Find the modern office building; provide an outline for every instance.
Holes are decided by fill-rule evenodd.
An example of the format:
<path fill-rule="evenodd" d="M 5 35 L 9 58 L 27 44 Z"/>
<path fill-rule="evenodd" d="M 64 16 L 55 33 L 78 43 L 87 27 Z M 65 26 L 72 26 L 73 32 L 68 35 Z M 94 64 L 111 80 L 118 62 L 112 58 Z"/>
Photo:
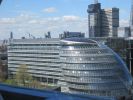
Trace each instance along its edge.
<path fill-rule="evenodd" d="M 129 37 L 133 37 L 133 0 L 131 0 L 131 10 L 130 15 L 129 26 L 124 28 L 125 27 L 122 28 L 121 26 L 118 30 L 118 35 L 121 36 L 121 35 L 127 37 L 128 36 Z M 129 30 L 129 34 L 127 34 L 128 32 Z M 124 33 L 124 34 L 123 35 L 123 33 Z"/>
<path fill-rule="evenodd" d="M 59 34 L 59 38 L 61 39 L 68 38 L 76 37 L 83 38 L 85 37 L 85 34 L 80 32 L 72 32 L 66 31 L 62 34 Z"/>
<path fill-rule="evenodd" d="M 16 74 L 16 70 L 17 71 L 19 66 L 23 64 L 27 65 L 28 67 L 28 72 L 36 79 L 41 82 L 44 82 L 57 84 L 60 77 L 61 70 L 60 70 L 59 45 L 59 39 L 51 38 L 53 39 L 50 38 L 46 39 L 15 39 L 11 40 L 8 46 L 8 73 L 10 78 L 12 78 L 13 75 Z"/>
<path fill-rule="evenodd" d="M 102 19 L 101 26 L 102 26 L 101 31 L 101 37 L 117 37 L 118 31 L 117 32 L 119 25 L 119 9 L 117 8 L 112 8 L 110 9 L 102 9 L 101 12 L 101 21 Z"/>
<path fill-rule="evenodd" d="M 48 32 L 48 34 L 44 37 L 46 38 L 38 39 L 34 39 L 36 38 L 30 39 L 23 38 L 21 39 L 16 39 L 10 38 L 9 44 L 8 47 L 8 73 L 10 78 L 12 78 L 13 77 L 20 66 L 20 65 L 24 64 L 28 66 L 29 70 L 29 73 L 36 79 L 41 82 L 44 82 L 57 84 L 61 74 L 60 63 L 59 49 L 60 45 L 60 39 L 58 38 L 51 38 L 50 32 Z M 61 38 L 81 37 L 84 37 L 84 33 L 78 32 L 63 32 L 65 33 L 61 35 L 64 36 Z M 11 33 L 11 37 L 13 37 L 12 35 Z"/>
<path fill-rule="evenodd" d="M 51 32 L 47 32 L 45 35 L 45 38 L 51 38 Z"/>
<path fill-rule="evenodd" d="M 88 5 L 88 11 L 87 9 L 88 15 L 88 23 L 89 37 L 116 37 L 117 35 L 117 29 L 119 26 L 119 10 L 118 8 L 104 9 L 101 8 L 101 4 L 97 2 L 96 2 L 93 4 Z"/>
<path fill-rule="evenodd" d="M 106 46 L 93 40 L 89 39 L 78 38 L 74 38 L 72 39 L 67 39 L 61 40 L 61 46 L 60 57 L 62 64 L 63 65 L 61 65 L 64 82 L 66 82 L 66 85 L 68 92 L 72 93 L 81 94 L 85 94 L 101 96 L 127 96 L 131 87 L 132 82 L 132 78 L 125 64 L 119 56 L 109 48 Z"/>
<path fill-rule="evenodd" d="M 130 33 L 132 37 L 133 35 L 133 0 L 131 0 L 131 7 L 130 20 L 130 32 L 132 33 Z"/>
<path fill-rule="evenodd" d="M 126 91 L 124 87 L 128 87 L 127 83 L 129 83 L 128 79 L 130 80 L 129 78 L 130 76 L 125 66 L 120 63 L 123 63 L 119 57 L 113 52 L 105 46 L 102 44 L 105 44 L 112 48 L 115 51 L 123 58 L 126 63 L 127 59 L 127 54 L 125 54 L 129 52 L 126 50 L 130 48 L 126 48 L 126 43 L 124 39 L 125 38 L 109 38 L 105 37 L 107 38 L 95 38 L 89 39 L 81 38 L 77 40 L 69 38 L 61 40 L 61 45 L 60 43 L 60 39 L 49 38 L 41 39 L 14 39 L 10 40 L 8 47 L 8 72 L 10 79 L 15 74 L 18 68 L 21 64 L 25 64 L 29 67 L 29 72 L 33 77 L 39 81 L 43 82 L 52 83 L 59 86 L 60 84 L 62 87 L 62 91 L 64 92 L 77 93 L 87 93 L 92 95 L 115 96 L 121 95 L 125 95 L 125 90 L 128 94 L 128 88 Z M 123 72 L 124 69 L 127 72 Z M 123 80 L 123 77 L 125 77 L 125 80 Z M 104 84 L 105 81 L 107 85 Z M 110 87 L 108 89 L 108 86 L 112 86 Z M 120 94 L 116 94 L 120 92 L 121 90 Z M 123 75 L 125 76 L 120 76 Z M 94 83 L 95 85 L 92 84 Z"/>
<path fill-rule="evenodd" d="M 101 10 L 101 4 L 97 2 L 93 3 L 95 4 L 88 5 L 88 11 L 87 9 L 88 15 L 88 25 L 89 37 L 100 37 L 101 35 L 101 18 L 100 14 Z"/>
<path fill-rule="evenodd" d="M 131 36 L 130 33 L 130 27 L 119 27 L 118 30 L 118 37 L 121 37 L 126 38 Z"/>
<path fill-rule="evenodd" d="M 133 56 L 133 52 L 132 54 L 133 46 L 133 38 L 131 37 L 126 38 L 124 37 L 98 37 L 100 38 L 96 37 L 98 38 L 89 38 L 99 42 L 104 44 L 108 46 L 109 47 L 119 55 L 123 60 L 126 64 L 132 76 L 133 76 L 133 66 L 132 68 L 133 64 L 133 60 L 132 62 Z"/>

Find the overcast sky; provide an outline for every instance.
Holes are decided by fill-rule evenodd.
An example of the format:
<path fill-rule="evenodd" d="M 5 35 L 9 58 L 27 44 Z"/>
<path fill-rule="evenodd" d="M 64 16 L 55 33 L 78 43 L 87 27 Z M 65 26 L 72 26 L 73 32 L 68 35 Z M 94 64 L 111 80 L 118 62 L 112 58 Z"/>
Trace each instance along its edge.
<path fill-rule="evenodd" d="M 87 36 L 88 30 L 87 25 L 88 27 L 87 14 L 87 9 L 88 5 L 94 2 L 94 0 L 3 0 L 3 1 L 0 7 L 0 39 L 4 39 L 9 38 L 9 35 L 11 31 L 14 33 L 14 38 L 19 38 L 23 36 L 28 37 L 28 33 L 30 33 L 36 37 L 44 37 L 44 35 L 47 31 L 51 31 L 52 35 L 52 37 L 58 37 L 59 34 L 64 32 L 65 31 L 78 31 L 86 33 L 86 37 Z M 120 8 L 120 25 L 123 26 L 128 26 L 129 19 L 131 6 L 131 0 L 99 0 L 100 3 L 102 3 L 102 8 L 107 8 L 116 7 Z"/>

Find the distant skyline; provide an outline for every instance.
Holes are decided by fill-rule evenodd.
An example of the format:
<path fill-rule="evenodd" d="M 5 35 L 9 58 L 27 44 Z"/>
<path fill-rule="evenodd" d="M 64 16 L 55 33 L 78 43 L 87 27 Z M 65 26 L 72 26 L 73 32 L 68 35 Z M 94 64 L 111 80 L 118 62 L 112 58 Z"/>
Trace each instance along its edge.
<path fill-rule="evenodd" d="M 87 11 L 88 5 L 94 2 L 94 0 L 3 0 L 3 1 L 0 7 L 0 39 L 4 39 L 9 38 L 9 37 L 11 30 L 14 34 L 15 39 L 16 38 L 20 38 L 23 36 L 28 37 L 28 33 L 30 33 L 36 37 L 38 38 L 40 37 L 44 37 L 44 33 L 48 32 L 46 31 L 51 31 L 52 35 L 52 37 L 58 37 L 59 34 L 64 32 L 65 31 L 78 31 L 86 33 L 86 36 L 88 36 L 88 16 Z M 102 4 L 102 8 L 109 8 L 116 7 L 120 9 L 120 25 L 123 26 L 128 26 L 129 24 L 130 13 L 131 5 L 131 0 L 100 0 L 98 1 Z"/>

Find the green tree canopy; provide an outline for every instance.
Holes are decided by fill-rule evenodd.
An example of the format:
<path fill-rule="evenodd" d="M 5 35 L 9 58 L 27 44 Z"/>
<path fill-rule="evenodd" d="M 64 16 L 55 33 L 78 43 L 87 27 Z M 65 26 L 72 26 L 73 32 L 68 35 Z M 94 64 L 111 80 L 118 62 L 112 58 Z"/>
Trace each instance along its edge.
<path fill-rule="evenodd" d="M 20 65 L 20 68 L 19 66 L 17 73 L 16 71 L 15 79 L 18 85 L 22 86 L 26 86 L 30 83 L 31 83 L 33 79 L 31 75 L 28 73 L 28 69 L 27 65 L 23 64 L 24 65 Z"/>

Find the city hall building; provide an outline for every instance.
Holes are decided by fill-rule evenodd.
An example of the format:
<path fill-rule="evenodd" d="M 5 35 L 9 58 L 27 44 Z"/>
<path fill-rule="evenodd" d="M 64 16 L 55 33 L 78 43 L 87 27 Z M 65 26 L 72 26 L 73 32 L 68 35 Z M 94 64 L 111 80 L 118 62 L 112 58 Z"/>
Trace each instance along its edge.
<path fill-rule="evenodd" d="M 124 96 L 128 95 L 131 88 L 132 80 L 132 78 L 125 64 L 121 58 L 113 51 L 108 47 L 103 44 L 102 44 L 90 39 L 80 38 L 71 38 L 67 39 L 61 40 L 61 50 L 60 57 L 62 64 L 61 66 L 62 70 L 63 77 L 61 77 L 64 81 L 66 85 L 65 87 L 68 87 L 67 92 L 79 94 L 85 94 L 103 96 Z"/>
<path fill-rule="evenodd" d="M 19 67 L 23 64 L 27 65 L 28 69 L 28 71 L 33 77 L 34 78 L 43 83 L 52 83 L 56 85 L 61 86 L 62 92 L 66 92 L 80 94 L 86 94 L 100 96 L 127 96 L 130 91 L 131 84 L 132 78 L 125 64 L 118 55 L 109 48 L 103 44 L 94 40 L 85 38 L 74 38 L 62 39 L 62 40 L 54 38 L 47 38 L 42 39 L 14 39 L 10 40 L 8 47 L 8 74 L 11 79 L 16 73 Z"/>

